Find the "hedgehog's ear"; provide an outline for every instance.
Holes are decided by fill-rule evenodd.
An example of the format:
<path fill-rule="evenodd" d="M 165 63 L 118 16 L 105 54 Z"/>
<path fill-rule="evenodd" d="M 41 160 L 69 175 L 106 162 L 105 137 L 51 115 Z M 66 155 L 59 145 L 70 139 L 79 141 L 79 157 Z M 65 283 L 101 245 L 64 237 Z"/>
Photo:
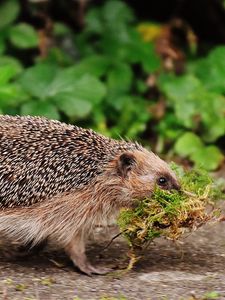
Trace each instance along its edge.
<path fill-rule="evenodd" d="M 118 172 L 120 176 L 125 177 L 126 177 L 129 172 L 130 171 L 131 171 L 136 161 L 134 155 L 130 153 L 122 153 L 124 154 L 120 155 L 118 162 Z"/>

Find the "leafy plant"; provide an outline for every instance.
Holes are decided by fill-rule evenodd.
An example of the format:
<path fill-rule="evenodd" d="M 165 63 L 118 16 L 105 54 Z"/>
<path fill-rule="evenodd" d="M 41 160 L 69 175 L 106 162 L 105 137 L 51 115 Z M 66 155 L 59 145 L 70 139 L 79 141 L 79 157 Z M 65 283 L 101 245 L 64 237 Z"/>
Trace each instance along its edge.
<path fill-rule="evenodd" d="M 196 165 L 200 167 L 204 165 L 204 168 L 208 170 L 212 170 L 216 169 L 218 165 L 222 162 L 224 158 L 218 147 L 214 146 L 215 145 L 205 146 L 202 141 L 198 136 L 191 132 L 186 132 L 176 141 L 175 146 L 175 151 L 180 155 L 184 157 L 190 157 L 191 160 L 195 162 Z"/>
<path fill-rule="evenodd" d="M 225 135 L 225 99 L 224 95 L 225 72 L 225 66 L 220 62 L 225 60 L 225 47 L 218 47 L 210 53 L 208 57 L 192 62 L 185 75 L 181 76 L 177 76 L 169 74 L 161 74 L 159 78 L 159 87 L 168 100 L 168 105 L 174 112 L 175 116 L 178 121 L 178 127 L 182 129 L 181 134 L 175 137 L 176 141 L 174 150 L 178 154 L 189 158 L 198 165 L 202 165 L 209 170 L 214 170 L 220 165 L 224 158 L 223 154 L 217 146 L 210 144 L 215 142 L 220 138 Z"/>
<path fill-rule="evenodd" d="M 104 134 L 117 138 L 121 136 L 130 139 L 141 139 L 147 143 L 158 141 L 157 149 L 164 153 L 168 150 L 210 170 L 215 170 L 222 164 L 224 157 L 221 140 L 225 135 L 225 64 L 225 47 L 216 47 L 204 58 L 192 55 L 186 65 L 186 73 L 178 76 L 163 70 L 162 61 L 155 50 L 155 38 L 159 37 L 164 27 L 159 24 L 145 23 L 136 18 L 129 5 L 120 0 L 109 0 L 100 5 L 90 5 L 84 16 L 84 27 L 79 32 L 65 21 L 60 22 L 53 16 L 47 16 L 47 10 L 44 14 L 38 4 L 27 3 L 28 17 L 24 15 L 19 0 L 5 0 L 0 5 L 0 114 L 21 114 L 40 115 L 92 128 Z M 165 103 L 165 111 L 160 118 L 156 118 L 153 109 L 162 99 Z M 36 21 L 39 15 L 42 23 L 51 21 L 49 28 L 36 29 Z M 152 86 L 147 83 L 150 75 L 156 79 L 156 92 L 152 93 Z"/>
<path fill-rule="evenodd" d="M 57 119 L 89 126 L 101 132 L 115 137 L 124 136 L 135 138 L 146 129 L 147 123 L 150 118 L 148 110 L 149 102 L 138 91 L 136 87 L 134 64 L 139 64 L 142 70 L 141 74 L 147 71 L 155 71 L 159 66 L 159 59 L 153 49 L 153 45 L 145 43 L 132 24 L 135 18 L 129 7 L 120 1 L 108 1 L 99 9 L 94 8 L 86 14 L 86 26 L 80 34 L 70 36 L 72 40 L 71 52 L 76 49 L 79 53 L 79 59 L 69 58 L 62 52 L 57 52 L 61 48 L 52 48 L 46 58 L 25 69 L 16 59 L 6 66 L 2 66 L 0 96 L 2 100 L 0 107 L 3 113 L 42 115 L 50 118 Z M 10 1 L 11 9 L 16 5 L 17 10 L 9 20 L 4 23 L 6 27 L 4 42 L 8 40 L 15 47 L 23 49 L 36 47 L 38 43 L 37 34 L 30 25 L 23 23 L 13 24 L 19 13 L 18 1 Z M 55 23 L 54 32 L 56 37 L 71 33 L 70 29 L 63 24 Z M 10 58 L 2 55 L 0 61 Z M 94 38 L 95 42 L 91 45 L 90 40 Z M 3 9 L 9 9 L 5 3 Z M 62 55 L 59 62 L 58 54 Z M 72 61 L 73 67 L 69 66 Z"/>

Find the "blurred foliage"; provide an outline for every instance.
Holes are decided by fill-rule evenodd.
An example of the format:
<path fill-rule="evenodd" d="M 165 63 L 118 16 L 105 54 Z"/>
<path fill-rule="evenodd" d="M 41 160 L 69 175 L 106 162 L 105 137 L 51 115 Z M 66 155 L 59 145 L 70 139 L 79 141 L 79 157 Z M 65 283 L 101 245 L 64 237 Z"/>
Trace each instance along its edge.
<path fill-rule="evenodd" d="M 170 72 L 164 68 L 162 56 L 155 50 L 156 40 L 163 30 L 163 26 L 151 23 L 145 24 L 138 20 L 129 6 L 122 1 L 116 0 L 105 1 L 101 6 L 94 5 L 88 8 L 84 16 L 85 24 L 81 30 L 74 29 L 71 25 L 49 18 L 50 29 L 38 29 L 23 16 L 22 6 L 18 0 L 7 0 L 0 3 L 0 110 L 1 114 L 40 115 L 92 128 L 102 133 L 115 138 L 123 137 L 131 139 L 141 139 L 147 143 L 157 143 L 156 151 L 164 153 L 169 149 L 171 154 L 177 154 L 211 170 L 218 168 L 224 158 L 221 142 L 225 135 L 225 46 L 219 46 L 211 50 L 207 56 L 199 57 L 196 51 L 188 51 L 184 74 L 178 76 L 173 68 Z M 39 3 L 29 4 L 31 12 L 37 13 Z M 165 107 L 159 117 L 156 117 L 162 101 Z M 153 86 L 147 82 L 153 77 Z"/>

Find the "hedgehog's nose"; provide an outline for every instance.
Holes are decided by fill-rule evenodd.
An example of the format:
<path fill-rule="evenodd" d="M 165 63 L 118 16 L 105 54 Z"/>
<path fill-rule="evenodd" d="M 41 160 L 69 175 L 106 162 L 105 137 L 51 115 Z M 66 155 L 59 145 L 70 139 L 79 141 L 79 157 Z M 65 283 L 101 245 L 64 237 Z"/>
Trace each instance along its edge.
<path fill-rule="evenodd" d="M 181 189 L 181 185 L 177 182 L 173 182 L 172 187 L 172 189 L 179 191 Z"/>
<path fill-rule="evenodd" d="M 177 178 L 171 178 L 170 183 L 170 188 L 171 190 L 175 190 L 179 191 L 181 189 L 181 185 L 180 184 L 176 179 Z"/>

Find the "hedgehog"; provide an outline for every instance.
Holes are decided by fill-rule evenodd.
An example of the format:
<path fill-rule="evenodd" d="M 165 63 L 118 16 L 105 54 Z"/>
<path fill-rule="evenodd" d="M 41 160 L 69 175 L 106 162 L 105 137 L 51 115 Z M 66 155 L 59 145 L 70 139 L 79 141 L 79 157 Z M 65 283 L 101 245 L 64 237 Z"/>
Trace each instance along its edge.
<path fill-rule="evenodd" d="M 116 219 L 121 208 L 131 207 L 144 198 L 151 196 L 156 184 L 164 189 L 179 189 L 179 183 L 175 175 L 166 162 L 152 152 L 147 150 L 138 143 L 124 140 L 116 140 L 97 133 L 90 129 L 86 129 L 42 117 L 21 116 L 0 116 L 0 233 L 22 245 L 38 246 L 45 241 L 54 241 L 58 247 L 63 249 L 78 269 L 87 275 L 108 273 L 109 269 L 91 265 L 85 253 L 85 246 L 90 235 L 96 226 L 107 226 L 111 221 Z"/>

